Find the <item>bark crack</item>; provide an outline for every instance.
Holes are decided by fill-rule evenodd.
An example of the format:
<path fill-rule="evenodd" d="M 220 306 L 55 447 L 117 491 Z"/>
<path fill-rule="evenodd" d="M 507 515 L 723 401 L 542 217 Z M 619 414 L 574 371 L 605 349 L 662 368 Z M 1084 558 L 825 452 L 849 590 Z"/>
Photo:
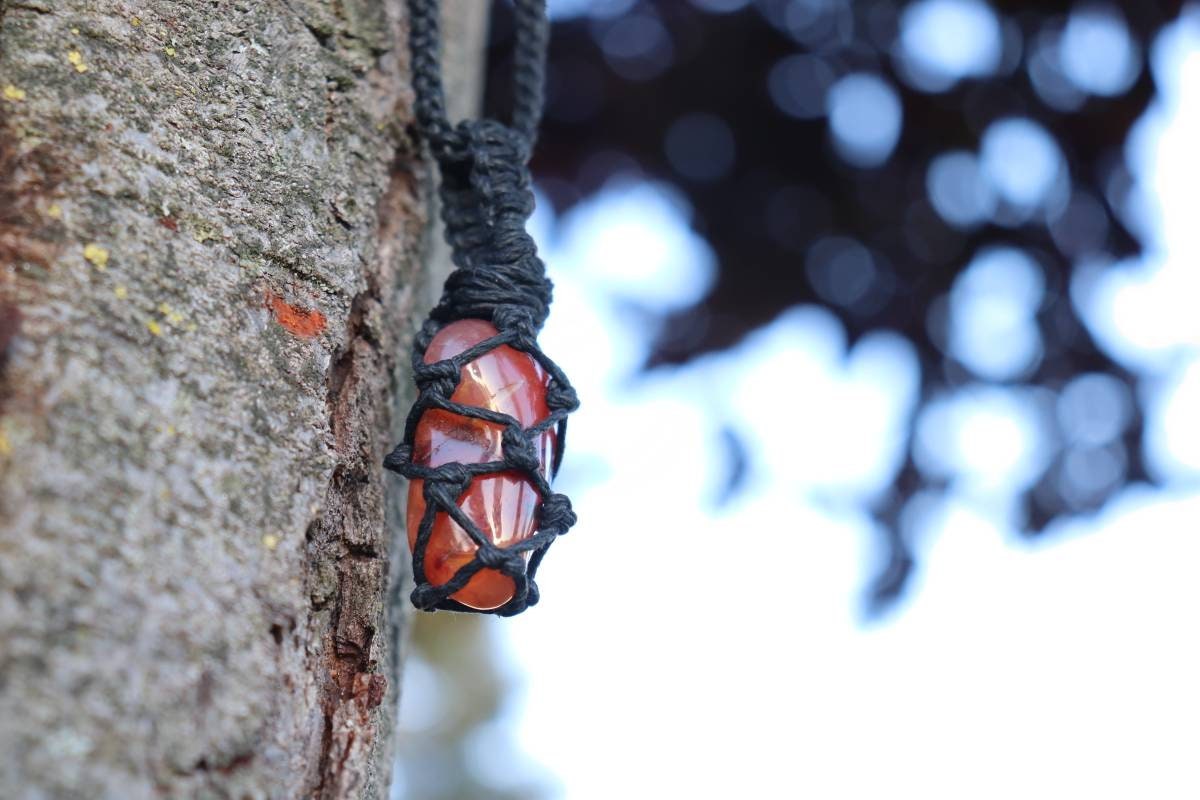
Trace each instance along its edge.
<path fill-rule="evenodd" d="M 0 22 L 6 10 L 23 10 L 32 12 L 41 15 L 49 15 L 53 13 L 51 8 L 30 3 L 24 3 L 19 2 L 7 4 L 6 6 L 0 6 Z"/>
<path fill-rule="evenodd" d="M 379 387 L 386 386 L 394 361 L 382 346 L 382 333 L 378 328 L 384 301 L 380 282 L 383 257 L 366 264 L 365 288 L 353 298 L 346 324 L 344 346 L 331 362 L 327 379 L 327 410 L 337 463 L 330 478 L 322 515 L 309 527 L 310 580 L 316 560 L 324 559 L 334 572 L 336 588 L 326 606 L 329 620 L 315 672 L 323 676 L 321 710 L 324 718 L 313 797 L 336 798 L 347 790 L 347 781 L 355 780 L 352 767 L 358 753 L 373 746 L 372 712 L 386 695 L 387 678 L 378 672 L 380 656 L 376 633 L 382 623 L 389 575 L 388 538 L 382 518 L 382 480 L 378 466 L 387 442 L 380 440 L 378 431 L 389 429 L 390 408 Z M 385 219 L 395 208 L 394 194 L 410 192 L 413 186 L 400 175 L 393 174 L 380 205 L 379 237 L 396 235 L 393 220 Z"/>

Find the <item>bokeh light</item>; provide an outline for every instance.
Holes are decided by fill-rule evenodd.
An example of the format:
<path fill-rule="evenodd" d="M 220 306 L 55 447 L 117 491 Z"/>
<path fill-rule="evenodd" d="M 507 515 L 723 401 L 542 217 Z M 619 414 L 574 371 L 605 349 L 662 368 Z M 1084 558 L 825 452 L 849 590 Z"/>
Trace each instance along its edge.
<path fill-rule="evenodd" d="M 902 110 L 898 96 L 889 84 L 877 76 L 866 74 L 851 74 L 840 79 L 830 87 L 827 96 L 827 108 L 835 149 L 847 162 L 860 167 L 875 167 L 887 160 L 899 138 L 902 120 Z"/>
<path fill-rule="evenodd" d="M 994 212 L 997 202 L 994 188 L 984 177 L 978 159 L 974 154 L 964 151 L 955 151 L 940 155 L 931 162 L 927 173 L 926 187 L 931 203 L 943 219 L 955 226 L 970 227 L 981 224 L 989 219 Z"/>
<path fill-rule="evenodd" d="M 983 76 L 993 72 L 1000 66 L 1003 52 L 1003 37 L 999 20 L 991 7 L 982 0 L 918 0 L 905 6 L 901 15 L 898 58 L 909 79 L 925 91 L 939 91 L 948 89 L 963 78 Z"/>
<path fill-rule="evenodd" d="M 1057 410 L 1060 428 L 1071 443 L 1094 447 L 1108 444 L 1118 438 L 1131 422 L 1133 410 L 1132 399 L 1125 384 L 1106 373 L 1089 373 L 1073 378 L 1063 389 L 1058 399 Z"/>
<path fill-rule="evenodd" d="M 1027 390 L 1021 391 L 981 385 L 973 385 L 951 395 L 937 399 L 926 408 L 918 422 L 915 444 L 918 463 L 927 473 L 955 481 L 956 488 L 965 492 L 1000 491 L 1009 496 L 1032 483 L 1046 466 L 1050 451 L 1045 441 L 1044 414 L 1036 395 Z"/>
<path fill-rule="evenodd" d="M 1094 95 L 1111 96 L 1121 94 L 1129 89 L 1140 73 L 1140 53 L 1118 9 L 1110 5 L 1081 5 L 1070 14 L 1060 45 L 1062 73 L 1082 90 Z"/>
<path fill-rule="evenodd" d="M 1065 163 L 1057 142 L 1042 126 L 1028 119 L 1012 118 L 998 121 L 989 126 L 981 140 L 981 160 L 983 172 L 990 180 L 998 195 L 1018 210 L 1030 210 L 1047 204 L 1065 183 Z"/>
<path fill-rule="evenodd" d="M 818 56 L 806 54 L 793 54 L 777 62 L 771 69 L 768 76 L 769 91 L 774 103 L 785 113 L 801 119 L 817 118 L 826 115 L 826 97 L 829 87 L 835 82 L 835 73 L 827 61 Z"/>
<path fill-rule="evenodd" d="M 950 353 L 980 377 L 998 381 L 1013 379 L 1033 368 L 1042 352 L 1041 336 L 1035 318 L 1044 293 L 1044 282 L 1041 270 L 1033 259 L 1017 249 L 998 248 L 980 253 L 954 283 L 950 299 L 951 318 L 949 344 Z"/>
<path fill-rule="evenodd" d="M 596 33 L 609 66 L 613 72 L 627 79 L 637 81 L 648 80 L 660 74 L 669 67 L 673 57 L 673 48 L 670 33 L 656 15 L 644 12 L 636 12 L 616 17 L 613 21 L 597 24 Z"/>

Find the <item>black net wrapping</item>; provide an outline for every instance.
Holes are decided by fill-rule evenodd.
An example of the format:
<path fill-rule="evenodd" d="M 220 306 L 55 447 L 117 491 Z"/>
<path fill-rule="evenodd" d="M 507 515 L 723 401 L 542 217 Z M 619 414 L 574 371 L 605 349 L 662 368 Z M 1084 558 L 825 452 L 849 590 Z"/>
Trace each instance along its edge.
<path fill-rule="evenodd" d="M 567 496 L 552 491 L 548 480 L 556 473 L 565 448 L 567 416 L 579 406 L 576 394 L 561 369 L 539 349 L 536 336 L 548 313 L 552 287 L 525 226 L 535 204 L 528 177 L 529 138 L 517 130 L 491 120 L 463 122 L 440 137 L 433 148 L 443 174 L 440 195 L 446 234 L 457 269 L 447 279 L 441 299 L 413 342 L 412 367 L 419 394 L 407 418 L 403 441 L 385 460 L 385 467 L 412 480 L 422 480 L 426 506 L 413 549 L 414 590 L 410 596 L 415 607 L 512 616 L 539 602 L 535 574 L 550 545 L 577 521 Z M 465 365 L 503 345 L 529 355 L 548 375 L 546 404 L 550 415 L 527 428 L 507 414 L 451 401 Z M 540 495 L 536 532 L 529 538 L 503 547 L 493 544 L 458 505 L 475 478 L 498 473 L 516 473 L 527 479 Z M 485 421 L 501 428 L 501 460 L 479 463 L 449 463 L 431 468 L 414 462 L 414 436 L 424 413 L 435 408 L 466 418 Z M 438 513 L 448 514 L 478 546 L 473 558 L 442 585 L 430 584 L 425 573 L 425 557 Z M 423 358 L 434 336 L 447 324 L 462 319 L 486 319 L 499 333 L 453 357 L 427 364 Z M 511 578 L 517 588 L 511 600 L 496 609 L 482 612 L 451 599 L 482 569 L 493 569 Z M 555 430 L 553 461 L 544 475 L 536 445 L 543 432 Z"/>

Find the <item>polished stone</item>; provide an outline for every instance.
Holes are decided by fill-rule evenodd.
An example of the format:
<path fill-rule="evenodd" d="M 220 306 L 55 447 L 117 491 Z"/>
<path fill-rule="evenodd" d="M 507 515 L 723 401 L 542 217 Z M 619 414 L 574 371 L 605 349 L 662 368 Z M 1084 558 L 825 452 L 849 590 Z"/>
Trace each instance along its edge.
<path fill-rule="evenodd" d="M 531 356 L 503 345 L 462 367 L 462 380 L 450 399 L 461 404 L 481 407 L 512 415 L 526 428 L 549 415 L 545 394 L 549 377 Z M 525 477 L 515 471 L 476 477 L 459 501 L 459 506 L 493 543 L 504 547 L 528 538 L 536 532 L 540 495 Z M 489 422 L 464 417 L 434 408 L 425 412 L 415 432 L 413 462 L 431 467 L 449 463 L 478 463 L 501 459 L 502 427 Z M 424 562 L 426 580 L 435 585 L 443 584 L 474 557 L 477 547 L 466 532 L 444 512 L 438 512 Z M 444 327 L 433 339 L 424 357 L 426 364 L 449 358 L 496 334 L 495 326 L 480 320 L 460 320 Z M 495 609 L 511 599 L 516 589 L 512 579 L 496 570 L 483 569 L 451 597 L 477 610 Z M 425 512 L 422 479 L 410 482 L 407 521 L 410 548 L 414 547 L 420 522 Z M 553 431 L 540 435 L 538 453 L 543 473 L 552 461 L 555 438 Z"/>

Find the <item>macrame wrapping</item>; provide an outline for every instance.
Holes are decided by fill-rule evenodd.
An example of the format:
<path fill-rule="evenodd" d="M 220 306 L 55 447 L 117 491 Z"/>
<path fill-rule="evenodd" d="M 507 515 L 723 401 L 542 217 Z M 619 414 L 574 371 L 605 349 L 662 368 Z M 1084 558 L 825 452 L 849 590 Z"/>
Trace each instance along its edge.
<path fill-rule="evenodd" d="M 414 589 L 410 598 L 417 608 L 514 615 L 539 601 L 535 574 L 549 546 L 577 520 L 567 497 L 552 491 L 540 467 L 535 440 L 553 428 L 556 438 L 550 477 L 557 471 L 565 447 L 567 415 L 578 407 L 576 395 L 562 370 L 538 348 L 536 336 L 548 313 L 552 287 L 525 226 L 535 204 L 528 176 L 529 138 L 520 131 L 491 120 L 465 122 L 440 132 L 432 148 L 440 165 L 442 214 L 456 269 L 447 280 L 441 298 L 413 343 L 412 368 L 419 395 L 407 419 L 403 441 L 385 460 L 385 466 L 411 480 L 422 479 L 426 506 L 413 547 Z M 547 398 L 548 416 L 527 428 L 509 415 L 451 401 L 465 365 L 504 344 L 535 358 L 548 375 Z M 530 538 L 502 547 L 493 544 L 458 505 L 474 478 L 513 471 L 528 479 L 541 497 L 537 532 Z M 431 468 L 413 462 L 414 436 L 423 414 L 433 408 L 502 427 L 502 460 L 480 463 L 450 463 Z M 438 513 L 448 514 L 478 546 L 473 558 L 442 585 L 430 584 L 424 571 L 425 556 Z M 426 364 L 423 357 L 437 331 L 453 321 L 471 318 L 491 321 L 498 334 L 448 359 Z M 479 612 L 450 598 L 482 569 L 494 569 L 513 579 L 516 590 L 511 600 L 495 610 Z M 527 567 L 523 554 L 530 553 Z"/>

